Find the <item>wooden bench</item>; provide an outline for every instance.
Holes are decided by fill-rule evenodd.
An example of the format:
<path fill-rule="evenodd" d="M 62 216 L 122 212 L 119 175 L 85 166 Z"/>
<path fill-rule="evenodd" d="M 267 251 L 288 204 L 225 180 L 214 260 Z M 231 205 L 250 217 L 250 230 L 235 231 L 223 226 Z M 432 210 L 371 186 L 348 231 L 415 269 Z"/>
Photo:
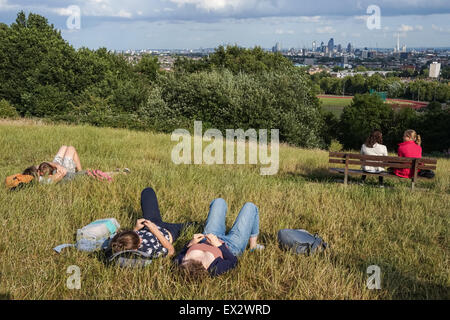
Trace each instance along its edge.
<path fill-rule="evenodd" d="M 418 175 L 418 171 L 422 169 L 432 170 L 436 170 L 437 160 L 433 159 L 419 158 L 394 157 L 388 156 L 373 156 L 349 153 L 341 152 L 329 152 L 329 164 L 340 164 L 344 165 L 344 168 L 329 168 L 329 172 L 344 174 L 344 184 L 348 185 L 348 175 L 358 175 L 377 176 L 402 178 L 392 174 L 391 174 L 386 171 L 379 173 L 374 173 L 366 172 L 361 169 L 361 166 L 383 167 L 386 168 L 390 167 L 393 168 L 410 168 L 415 173 L 411 179 L 413 183 L 411 187 L 413 190 L 418 179 L 429 179 Z M 360 167 L 357 169 L 350 169 L 351 164 Z"/>

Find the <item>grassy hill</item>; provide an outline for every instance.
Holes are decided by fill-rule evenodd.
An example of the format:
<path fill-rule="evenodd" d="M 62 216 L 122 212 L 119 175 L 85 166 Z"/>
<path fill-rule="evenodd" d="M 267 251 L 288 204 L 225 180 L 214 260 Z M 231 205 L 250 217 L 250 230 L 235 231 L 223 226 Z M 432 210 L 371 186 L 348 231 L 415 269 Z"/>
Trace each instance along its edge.
<path fill-rule="evenodd" d="M 171 162 L 171 150 L 175 144 L 168 135 L 81 126 L 50 125 L 35 122 L 1 121 L 0 126 L 0 177 L 23 171 L 29 165 L 51 160 L 61 144 L 77 147 L 84 168 L 111 170 L 121 166 L 132 169 L 132 175 L 118 177 L 110 184 L 81 178 L 70 183 L 46 186 L 39 185 L 13 192 L 0 187 L 0 297 L 17 299 L 352 299 L 412 299 L 449 298 L 449 263 L 450 159 L 439 159 L 436 180 L 420 183 L 421 190 L 411 193 L 408 181 L 389 179 L 385 189 L 377 188 L 375 179 L 366 186 L 358 186 L 356 177 L 348 188 L 339 183 L 339 178 L 328 174 L 328 152 L 319 150 L 306 150 L 285 146 L 280 148 L 280 170 L 276 176 L 261 176 L 257 165 L 201 165 L 177 166 Z M 98 218 L 115 217 L 123 228 L 132 228 L 141 213 L 139 198 L 141 190 L 149 185 L 156 190 L 163 218 L 169 222 L 196 221 L 204 223 L 210 201 L 220 196 L 227 200 L 229 209 L 227 227 L 231 226 L 241 206 L 247 201 L 253 201 L 260 209 L 260 240 L 267 248 L 261 253 L 244 253 L 237 268 L 222 276 L 195 283 L 184 283 L 169 259 L 157 259 L 145 270 L 129 270 L 106 266 L 94 255 L 66 248 L 59 256 L 51 249 L 60 243 L 74 242 L 77 229 Z M 325 254 L 308 257 L 285 252 L 278 248 L 276 234 L 281 228 L 303 228 L 320 234 L 331 246 Z M 382 274 L 381 290 L 366 289 L 367 269 L 369 265 L 379 265 Z M 67 268 L 75 264 L 81 268 L 81 290 L 66 289 Z M 189 228 L 174 245 L 178 251 L 197 229 Z"/>

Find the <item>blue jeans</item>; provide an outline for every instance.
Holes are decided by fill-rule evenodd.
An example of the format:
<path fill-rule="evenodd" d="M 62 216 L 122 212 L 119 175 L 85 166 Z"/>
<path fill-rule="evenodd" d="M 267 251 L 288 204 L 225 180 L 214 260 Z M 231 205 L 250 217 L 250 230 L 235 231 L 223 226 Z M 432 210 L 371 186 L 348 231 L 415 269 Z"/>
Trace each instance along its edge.
<path fill-rule="evenodd" d="M 224 199 L 220 198 L 211 201 L 210 208 L 204 231 L 204 234 L 214 234 L 220 239 L 224 241 L 235 257 L 241 255 L 245 250 L 250 237 L 256 237 L 259 233 L 259 209 L 252 203 L 248 202 L 244 204 L 232 228 L 228 234 L 226 234 L 226 224 L 225 224 L 227 209 L 227 205 Z"/>

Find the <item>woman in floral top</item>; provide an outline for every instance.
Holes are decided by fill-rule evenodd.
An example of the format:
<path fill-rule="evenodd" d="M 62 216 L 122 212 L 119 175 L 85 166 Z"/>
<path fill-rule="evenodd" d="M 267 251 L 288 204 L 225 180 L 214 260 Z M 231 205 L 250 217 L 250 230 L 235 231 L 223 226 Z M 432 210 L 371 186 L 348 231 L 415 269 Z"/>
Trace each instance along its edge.
<path fill-rule="evenodd" d="M 167 256 L 172 256 L 175 252 L 174 248 L 172 244 L 179 236 L 186 224 L 176 224 L 164 222 L 161 217 L 155 192 L 152 188 L 145 188 L 141 194 L 141 206 L 143 213 L 143 218 L 137 220 L 136 226 L 133 230 L 120 232 L 111 240 L 110 246 L 113 253 L 129 250 L 139 250 L 154 257 Z"/>

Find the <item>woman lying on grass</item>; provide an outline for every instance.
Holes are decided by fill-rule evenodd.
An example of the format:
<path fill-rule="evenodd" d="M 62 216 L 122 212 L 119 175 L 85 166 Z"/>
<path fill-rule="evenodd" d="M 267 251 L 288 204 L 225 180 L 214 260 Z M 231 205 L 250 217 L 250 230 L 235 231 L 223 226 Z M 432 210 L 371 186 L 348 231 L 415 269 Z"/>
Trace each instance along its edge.
<path fill-rule="evenodd" d="M 163 222 L 159 209 L 157 199 L 155 192 L 152 188 L 145 188 L 141 194 L 141 206 L 143 214 L 143 218 L 137 220 L 135 228 L 130 231 L 123 231 L 119 233 L 111 240 L 110 245 L 113 254 L 124 251 L 133 250 L 138 250 L 153 256 L 153 257 L 168 256 L 172 256 L 175 252 L 174 248 L 172 244 L 177 240 L 182 230 L 187 224 L 176 224 Z"/>
<path fill-rule="evenodd" d="M 192 239 L 185 247 L 175 259 L 175 261 L 180 267 L 187 277 L 194 280 L 204 278 L 209 274 L 213 276 L 219 275 L 235 267 L 238 261 L 237 257 L 241 255 L 249 244 L 251 250 L 265 248 L 261 245 L 257 244 L 257 237 L 259 233 L 259 212 L 257 207 L 252 203 L 248 202 L 242 208 L 230 232 L 226 235 L 226 227 L 225 222 L 227 209 L 227 205 L 224 199 L 218 198 L 211 202 L 208 216 L 205 228 L 203 234 L 195 234 Z"/>
<path fill-rule="evenodd" d="M 73 146 L 62 146 L 54 158 L 52 162 L 43 162 L 38 167 L 32 166 L 24 170 L 23 174 L 27 175 L 31 175 L 37 178 L 39 183 L 45 184 L 56 183 L 64 179 L 67 180 L 72 180 L 76 175 L 76 173 L 82 170 L 80 159 L 76 150 Z"/>
<path fill-rule="evenodd" d="M 80 159 L 76 149 L 72 146 L 62 146 L 54 158 L 52 162 L 44 162 L 37 166 L 32 166 L 24 170 L 23 174 L 32 176 L 38 178 L 38 182 L 42 184 L 48 184 L 60 182 L 61 180 L 68 181 L 73 180 L 76 176 L 83 175 L 87 175 L 93 172 L 95 178 L 95 171 L 83 171 L 82 168 Z M 126 168 L 123 173 L 119 171 L 103 173 L 105 179 L 110 180 L 111 177 L 117 174 L 130 172 Z"/>

